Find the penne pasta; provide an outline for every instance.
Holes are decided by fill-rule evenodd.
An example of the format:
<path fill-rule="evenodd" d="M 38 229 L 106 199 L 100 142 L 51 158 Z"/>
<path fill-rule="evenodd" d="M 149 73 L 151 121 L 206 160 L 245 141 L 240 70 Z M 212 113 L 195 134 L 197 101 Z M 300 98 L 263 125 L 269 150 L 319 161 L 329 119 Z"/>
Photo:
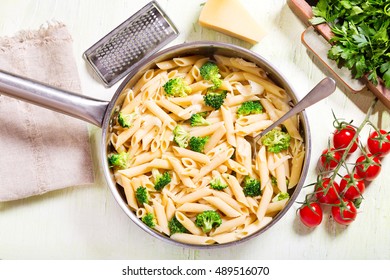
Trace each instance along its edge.
<path fill-rule="evenodd" d="M 205 164 L 209 164 L 210 162 L 210 158 L 204 154 L 202 153 L 196 152 L 186 149 L 179 147 L 173 147 L 174 154 L 178 157 L 182 158 L 183 157 L 187 157 L 194 160 L 194 161 Z"/>
<path fill-rule="evenodd" d="M 137 166 L 142 164 L 145 163 L 151 162 L 153 159 L 160 158 L 162 154 L 161 150 L 158 150 L 154 152 L 149 152 L 143 153 L 137 156 L 130 160 L 130 166 Z"/>
<path fill-rule="evenodd" d="M 178 204 L 182 204 L 196 201 L 202 198 L 211 194 L 212 192 L 212 190 L 208 188 L 202 188 L 195 191 L 184 196 L 177 200 L 177 201 Z"/>
<path fill-rule="evenodd" d="M 167 197 L 166 200 L 167 201 L 165 207 L 166 216 L 168 221 L 172 220 L 173 216 L 174 217 L 176 210 L 175 204 L 171 198 Z"/>
<path fill-rule="evenodd" d="M 169 61 L 164 61 L 156 63 L 156 65 L 159 69 L 168 70 L 174 68 L 176 68 L 178 65 L 173 61 L 175 60 L 167 60 Z"/>
<path fill-rule="evenodd" d="M 192 56 L 182 57 L 174 58 L 173 60 L 177 65 L 182 67 L 185 66 L 190 66 L 195 64 L 202 56 L 196 55 Z"/>
<path fill-rule="evenodd" d="M 261 221 L 265 216 L 266 211 L 269 205 L 272 198 L 273 191 L 271 186 L 269 184 L 264 188 L 263 192 L 258 209 L 256 214 L 259 221 Z"/>
<path fill-rule="evenodd" d="M 219 191 L 214 191 L 212 192 L 213 196 L 217 197 L 221 199 L 230 206 L 239 212 L 242 212 L 242 205 L 234 199 L 231 193 L 226 192 L 226 189 L 225 192 Z"/>
<path fill-rule="evenodd" d="M 170 233 L 168 226 L 168 221 L 166 213 L 164 208 L 160 202 L 154 201 L 153 204 L 154 208 L 154 212 L 156 216 L 157 222 L 157 223 L 160 227 L 163 233 L 169 235 Z"/>
<path fill-rule="evenodd" d="M 207 142 L 204 147 L 204 153 L 206 153 L 206 154 L 215 147 L 224 136 L 226 132 L 226 130 L 225 126 L 221 125 L 220 127 L 215 130 L 213 134 L 212 134 Z"/>
<path fill-rule="evenodd" d="M 284 199 L 279 201 L 273 202 L 271 202 L 268 206 L 265 214 L 276 213 L 280 211 L 284 208 L 288 201 L 288 199 Z"/>
<path fill-rule="evenodd" d="M 187 217 L 187 216 L 182 213 L 178 211 L 177 210 L 175 215 L 178 221 L 190 232 L 195 235 L 201 236 L 204 235 L 204 234 L 200 228 L 196 226 L 194 222 Z"/>
<path fill-rule="evenodd" d="M 197 203 L 185 203 L 176 209 L 178 210 L 177 211 L 183 212 L 200 213 L 209 210 L 216 210 L 216 208 L 209 205 Z"/>
<path fill-rule="evenodd" d="M 303 140 L 298 130 L 298 128 L 294 123 L 292 119 L 290 118 L 283 122 L 283 124 L 286 128 L 291 137 L 295 138 L 301 141 Z M 285 113 L 278 111 L 277 112 L 276 110 L 276 114 L 280 117 Z"/>
<path fill-rule="evenodd" d="M 171 164 L 172 165 L 175 172 L 183 183 L 184 184 L 188 187 L 191 188 L 195 189 L 196 187 L 194 183 L 188 176 L 184 175 L 184 169 L 179 160 L 175 158 L 171 157 L 168 157 L 168 159 Z"/>
<path fill-rule="evenodd" d="M 140 127 L 141 123 L 141 118 L 137 118 L 134 122 L 131 128 L 125 130 L 118 135 L 116 141 L 114 145 L 116 149 L 117 149 L 132 137 L 135 133 Z"/>
<path fill-rule="evenodd" d="M 249 173 L 245 166 L 231 159 L 228 159 L 226 163 L 227 166 L 232 170 L 239 174 L 244 175 L 248 175 Z"/>
<path fill-rule="evenodd" d="M 256 114 L 244 116 L 239 117 L 235 122 L 241 126 L 246 126 L 255 123 L 259 121 L 266 120 L 268 119 L 268 114 L 265 113 L 261 114 Z"/>
<path fill-rule="evenodd" d="M 124 189 L 124 190 L 128 205 L 133 209 L 135 210 L 138 209 L 138 205 L 136 199 L 134 190 L 129 179 L 124 176 L 121 177 L 122 186 Z"/>
<path fill-rule="evenodd" d="M 244 136 L 249 135 L 254 136 L 258 134 L 263 130 L 265 129 L 273 123 L 273 121 L 269 120 L 261 120 L 259 121 L 245 126 L 241 126 L 238 124 L 236 124 L 235 133 L 240 136 Z"/>
<path fill-rule="evenodd" d="M 199 178 L 201 178 L 209 173 L 217 167 L 228 160 L 233 154 L 234 150 L 232 147 L 224 152 L 215 156 L 209 164 L 205 166 L 200 169 L 199 173 L 193 180 L 195 183 L 201 179 Z"/>
<path fill-rule="evenodd" d="M 300 177 L 304 159 L 304 151 L 302 151 L 296 155 L 292 160 L 292 164 L 291 173 L 289 181 L 288 188 L 290 189 L 296 186 L 298 182 Z"/>
<path fill-rule="evenodd" d="M 215 243 L 215 241 L 213 238 L 206 236 L 200 236 L 183 233 L 176 233 L 172 235 L 171 234 L 170 238 L 177 241 L 184 243 L 198 245 L 210 245 Z"/>
<path fill-rule="evenodd" d="M 275 169 L 277 184 L 277 186 L 281 193 L 282 192 L 287 192 L 286 175 L 286 173 L 285 166 L 282 164 Z"/>
<path fill-rule="evenodd" d="M 196 169 L 198 169 L 198 165 L 193 159 L 186 157 L 182 157 L 181 160 L 182 163 L 185 168 Z"/>
<path fill-rule="evenodd" d="M 241 215 L 241 213 L 237 211 L 226 203 L 221 199 L 217 197 L 210 196 L 202 198 L 205 200 L 209 203 L 214 206 L 228 217 L 237 217 Z"/>
<path fill-rule="evenodd" d="M 231 146 L 236 147 L 236 139 L 234 133 L 234 128 L 232 115 L 230 109 L 230 108 L 223 106 L 221 108 L 222 116 L 223 118 L 226 131 L 226 135 L 227 141 Z"/>
<path fill-rule="evenodd" d="M 233 67 L 234 67 L 245 72 L 247 72 L 254 75 L 262 78 L 266 78 L 267 76 L 265 71 L 261 68 L 256 66 L 256 64 L 249 62 L 248 62 L 241 58 L 230 58 L 230 61 Z"/>
<path fill-rule="evenodd" d="M 248 207 L 249 207 L 248 201 L 247 200 L 243 192 L 242 188 L 239 183 L 235 176 L 234 176 L 227 174 L 222 174 L 223 177 L 229 185 L 229 186 L 237 201 Z"/>
<path fill-rule="evenodd" d="M 269 174 L 269 170 L 267 162 L 266 150 L 265 146 L 262 146 L 258 152 L 256 160 L 258 175 L 260 179 L 261 187 L 261 189 L 262 191 L 270 179 Z"/>
<path fill-rule="evenodd" d="M 176 122 L 166 113 L 159 107 L 158 107 L 156 103 L 149 101 L 148 101 L 144 103 L 146 107 L 168 127 L 173 130 L 175 128 L 176 124 Z"/>
<path fill-rule="evenodd" d="M 231 96 L 227 97 L 224 103 L 225 106 L 230 107 L 236 106 L 242 103 L 249 101 L 254 101 L 259 100 L 259 98 L 253 95 L 248 96 L 240 95 L 229 95 Z"/>
<path fill-rule="evenodd" d="M 238 227 L 238 226 L 243 225 L 246 218 L 245 214 L 240 216 L 229 220 L 225 222 L 220 226 L 211 234 L 209 235 L 214 236 L 223 233 L 230 232 Z"/>
<path fill-rule="evenodd" d="M 223 126 L 223 122 L 219 122 L 208 126 L 204 126 L 199 128 L 196 128 L 190 131 L 191 136 L 202 137 L 204 137 L 212 134 L 222 126 Z"/>
<path fill-rule="evenodd" d="M 213 84 L 212 83 L 208 81 L 203 80 L 195 83 L 192 83 L 190 86 L 192 92 L 196 92 L 203 91 L 213 86 Z"/>
<path fill-rule="evenodd" d="M 285 129 L 291 136 L 290 147 L 279 153 L 272 153 L 259 141 L 257 145 L 257 156 L 253 159 L 251 144 L 245 136 L 255 136 L 269 126 L 290 108 L 290 99 L 286 92 L 267 77 L 266 71 L 255 64 L 238 57 L 230 57 L 219 55 L 209 57 L 198 55 L 186 55 L 156 63 L 156 69 L 147 70 L 132 87 L 127 86 L 123 91 L 122 106 L 118 106 L 119 112 L 124 116 L 131 113 L 133 117 L 130 127 L 122 127 L 122 121 L 114 118 L 108 138 L 110 145 L 109 156 L 122 153 L 127 156 L 125 168 L 110 161 L 117 184 L 122 187 L 129 208 L 140 220 L 148 214 L 153 215 L 156 223 L 152 230 L 179 242 L 207 246 L 216 243 L 234 242 L 257 232 L 266 226 L 287 205 L 289 198 L 279 201 L 276 196 L 281 192 L 286 192 L 297 185 L 301 177 L 306 147 L 300 134 L 299 117 L 292 117 L 276 129 Z M 221 84 L 217 89 L 213 82 L 202 77 L 200 69 L 208 61 L 214 61 L 219 69 Z M 213 215 L 219 215 L 222 223 L 214 224 L 211 231 L 204 232 L 198 221 L 198 215 L 204 215 L 209 211 L 214 211 Z M 218 92 L 225 91 L 227 96 L 218 110 L 205 104 L 205 95 L 211 90 Z M 183 83 L 191 89 L 184 94 L 168 92 L 164 86 L 169 79 L 182 79 Z M 259 101 L 263 108 L 261 113 L 250 112 L 243 114 L 239 109 L 246 101 Z M 170 233 L 170 225 L 174 217 L 188 231 L 184 233 Z M 247 185 L 248 180 L 259 180 L 260 189 L 256 192 L 248 192 Z M 199 149 L 193 145 L 192 137 L 201 138 L 208 137 Z M 146 189 L 148 200 L 142 201 L 136 194 L 140 187 Z M 207 122 L 196 123 L 191 117 L 197 113 Z M 163 177 L 164 185 L 157 183 Z"/>
<path fill-rule="evenodd" d="M 244 77 L 248 80 L 254 81 L 262 86 L 263 86 L 266 91 L 279 97 L 282 98 L 286 99 L 287 98 L 287 94 L 284 89 L 281 88 L 272 82 L 261 77 L 259 77 L 250 73 L 244 73 Z"/>
<path fill-rule="evenodd" d="M 149 172 L 152 168 L 150 167 L 149 163 L 145 163 L 138 166 L 127 168 L 129 169 L 119 170 L 118 172 L 123 175 L 129 178 L 135 177 Z"/>
<path fill-rule="evenodd" d="M 165 98 L 161 98 L 157 103 L 159 106 L 173 113 L 177 116 L 182 119 L 187 119 L 183 116 L 182 111 L 183 113 L 183 108 L 179 106 Z"/>
<path fill-rule="evenodd" d="M 243 238 L 252 234 L 258 231 L 264 227 L 273 220 L 271 219 L 273 218 L 265 216 L 262 220 L 257 220 L 243 229 L 243 230 L 238 233 L 237 234 L 238 238 L 242 239 Z"/>
<path fill-rule="evenodd" d="M 139 107 L 142 101 L 141 96 L 142 95 L 138 95 L 132 100 L 127 102 L 126 106 L 122 106 L 124 107 L 120 111 L 124 114 L 128 114 L 135 111 L 135 109 Z"/>

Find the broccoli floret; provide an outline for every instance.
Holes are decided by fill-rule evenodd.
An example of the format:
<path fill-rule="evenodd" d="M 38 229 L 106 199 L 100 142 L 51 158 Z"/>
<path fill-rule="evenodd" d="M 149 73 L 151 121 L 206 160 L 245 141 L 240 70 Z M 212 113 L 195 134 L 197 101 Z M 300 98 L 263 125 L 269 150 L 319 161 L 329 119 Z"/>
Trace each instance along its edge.
<path fill-rule="evenodd" d="M 168 80 L 163 86 L 167 96 L 182 97 L 187 96 L 187 94 L 191 93 L 192 90 L 191 89 L 182 78 L 178 77 L 179 78 L 173 78 Z"/>
<path fill-rule="evenodd" d="M 289 148 L 290 144 L 291 137 L 288 133 L 277 129 L 273 129 L 265 135 L 263 136 L 261 140 L 263 145 L 267 146 L 267 150 L 270 152 L 274 153 L 278 153 Z"/>
<path fill-rule="evenodd" d="M 287 199 L 291 196 L 286 192 L 279 192 L 272 200 L 272 202 L 275 202 L 280 201 L 286 199 Z"/>
<path fill-rule="evenodd" d="M 206 105 L 212 107 L 217 110 L 222 106 L 227 95 L 227 91 L 224 90 L 224 91 L 217 92 L 209 91 L 203 96 L 204 101 Z"/>
<path fill-rule="evenodd" d="M 209 136 L 201 137 L 197 137 L 193 136 L 195 137 L 191 137 L 189 141 L 189 148 L 194 151 L 196 152 L 203 153 L 205 144 L 206 144 L 209 139 Z"/>
<path fill-rule="evenodd" d="M 219 73 L 219 69 L 217 65 L 213 62 L 209 61 L 205 63 L 204 63 L 199 70 L 200 70 L 200 73 L 203 78 L 204 79 L 212 82 L 215 85 L 210 89 L 216 89 L 220 87 L 222 83 L 222 80 L 220 79 L 221 75 Z"/>
<path fill-rule="evenodd" d="M 197 114 L 205 118 L 206 116 L 207 118 L 208 112 L 201 112 L 197 113 Z"/>
<path fill-rule="evenodd" d="M 119 112 L 117 119 L 118 119 L 118 123 L 124 128 L 128 128 L 132 125 L 134 121 L 138 116 L 139 114 L 135 112 L 129 114 L 125 114 L 121 112 Z"/>
<path fill-rule="evenodd" d="M 155 227 L 156 223 L 156 221 L 154 215 L 151 213 L 150 213 L 146 214 L 146 215 L 141 218 L 143 219 L 141 219 L 143 223 L 145 223 L 148 227 L 153 228 Z"/>
<path fill-rule="evenodd" d="M 204 233 L 208 233 L 209 232 L 214 228 L 218 227 L 222 224 L 222 220 L 220 216 L 217 211 L 211 210 L 207 210 L 197 215 L 195 221 L 196 226 L 200 227 Z"/>
<path fill-rule="evenodd" d="M 249 176 L 246 176 L 244 179 L 244 184 L 243 191 L 245 196 L 248 196 L 253 197 L 261 195 L 260 181 L 259 181 L 256 179 Z"/>
<path fill-rule="evenodd" d="M 210 125 L 210 121 L 209 123 L 200 113 L 196 113 L 191 116 L 190 121 L 191 126 L 206 126 Z"/>
<path fill-rule="evenodd" d="M 177 125 L 173 131 L 174 136 L 174 140 L 180 147 L 185 148 L 189 145 L 188 144 L 190 136 L 188 132 L 184 130 L 184 127 Z"/>
<path fill-rule="evenodd" d="M 225 189 L 227 186 L 227 184 L 223 183 L 221 179 L 222 178 L 216 177 L 218 178 L 213 178 L 210 182 L 210 188 L 217 190 L 220 190 L 218 191 Z"/>
<path fill-rule="evenodd" d="M 175 216 L 168 222 L 168 226 L 170 231 L 170 235 L 172 235 L 176 233 L 186 233 L 188 232 L 186 228 L 179 222 Z"/>
<path fill-rule="evenodd" d="M 160 191 L 167 185 L 171 182 L 171 177 L 169 173 L 168 172 L 164 172 L 162 175 L 158 170 L 159 169 L 153 169 L 152 171 L 152 175 L 154 179 L 154 186 L 155 190 Z"/>
<path fill-rule="evenodd" d="M 145 187 L 141 186 L 136 189 L 136 198 L 139 203 L 139 204 L 143 205 L 144 204 L 148 204 L 149 202 L 149 193 L 147 189 Z"/>
<path fill-rule="evenodd" d="M 118 154 L 112 154 L 109 156 L 108 157 L 108 162 L 110 167 L 116 167 L 121 169 L 125 169 L 127 168 L 127 164 L 129 157 L 127 153 L 126 152 L 122 152 Z"/>
<path fill-rule="evenodd" d="M 242 103 L 238 110 L 237 111 L 237 115 L 240 116 L 244 116 L 252 114 L 258 114 L 262 113 L 263 108 L 260 102 L 258 101 L 247 101 L 243 103 Z"/>

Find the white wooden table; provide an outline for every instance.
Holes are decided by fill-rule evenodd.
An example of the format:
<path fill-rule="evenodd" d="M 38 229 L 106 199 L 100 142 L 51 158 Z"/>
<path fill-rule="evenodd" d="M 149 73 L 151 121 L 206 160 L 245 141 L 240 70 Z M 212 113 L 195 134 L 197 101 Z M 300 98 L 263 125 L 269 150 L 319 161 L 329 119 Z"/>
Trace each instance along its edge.
<path fill-rule="evenodd" d="M 14 202 L 0 203 L 0 259 L 390 259 L 390 159 L 384 159 L 382 173 L 367 189 L 365 198 L 356 221 L 349 228 L 336 225 L 328 215 L 324 217 L 323 224 L 314 230 L 307 229 L 299 221 L 295 213 L 299 205 L 295 204 L 279 223 L 260 236 L 237 246 L 222 249 L 204 250 L 185 249 L 162 242 L 144 233 L 122 211 L 114 200 L 106 184 L 99 164 L 98 153 L 101 129 L 90 126 L 91 142 L 95 163 L 96 181 L 94 185 L 70 188 Z M 180 30 L 180 35 L 172 44 L 198 40 L 214 40 L 233 43 L 253 50 L 272 62 L 293 85 L 301 97 L 325 76 L 301 43 L 299 38 L 305 27 L 291 11 L 284 0 L 240 0 L 267 31 L 267 35 L 258 45 L 252 46 L 247 43 L 201 27 L 196 23 L 204 0 L 158 0 Z M 112 0 L 71 0 L 67 1 L 51 0 L 2 0 L 0 4 L 0 36 L 10 36 L 22 29 L 36 29 L 48 20 L 56 20 L 66 23 L 73 37 L 75 53 L 84 94 L 109 100 L 116 88 L 106 89 L 91 76 L 82 58 L 82 52 L 147 3 L 147 0 Z M 358 95 L 346 94 L 338 89 L 331 97 L 307 110 L 312 132 L 312 160 L 306 184 L 313 182 L 316 177 L 315 169 L 318 156 L 326 146 L 328 137 L 332 132 L 332 109 L 340 117 L 358 124 L 362 121 L 373 96 L 368 92 Z M 376 123 L 378 119 L 382 128 L 390 130 L 390 113 L 382 104 L 378 104 L 373 119 Z M 308 189 L 304 189 L 297 200 L 302 201 Z M 0 172 L 0 178 L 7 175 Z"/>

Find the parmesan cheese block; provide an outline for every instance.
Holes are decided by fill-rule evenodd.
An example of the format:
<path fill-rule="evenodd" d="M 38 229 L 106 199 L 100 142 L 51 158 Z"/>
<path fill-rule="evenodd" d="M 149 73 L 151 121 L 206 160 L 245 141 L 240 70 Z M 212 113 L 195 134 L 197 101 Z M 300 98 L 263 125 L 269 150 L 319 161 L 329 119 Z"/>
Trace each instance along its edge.
<path fill-rule="evenodd" d="M 199 24 L 204 27 L 210 28 L 226 34 L 246 41 L 252 44 L 255 44 L 261 40 L 265 33 L 263 30 L 250 14 L 242 5 L 239 0 L 208 0 L 202 10 L 199 19 Z"/>

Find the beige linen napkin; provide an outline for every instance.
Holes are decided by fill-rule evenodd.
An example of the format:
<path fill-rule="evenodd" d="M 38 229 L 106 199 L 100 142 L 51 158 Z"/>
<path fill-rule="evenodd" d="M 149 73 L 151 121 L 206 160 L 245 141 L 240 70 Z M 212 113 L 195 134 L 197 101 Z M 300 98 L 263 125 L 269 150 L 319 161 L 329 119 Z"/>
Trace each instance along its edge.
<path fill-rule="evenodd" d="M 58 113 L 1 95 L 0 90 L 0 201 L 14 200 L 27 197 L 70 186 L 75 186 L 92 183 L 94 179 L 93 172 L 88 132 L 86 123 Z M 81 92 L 77 69 L 73 55 L 71 37 L 63 23 L 47 24 L 36 31 L 22 31 L 14 37 L 6 37 L 0 38 L 0 69 L 4 70 L 37 80 L 57 87 L 75 92 Z"/>

